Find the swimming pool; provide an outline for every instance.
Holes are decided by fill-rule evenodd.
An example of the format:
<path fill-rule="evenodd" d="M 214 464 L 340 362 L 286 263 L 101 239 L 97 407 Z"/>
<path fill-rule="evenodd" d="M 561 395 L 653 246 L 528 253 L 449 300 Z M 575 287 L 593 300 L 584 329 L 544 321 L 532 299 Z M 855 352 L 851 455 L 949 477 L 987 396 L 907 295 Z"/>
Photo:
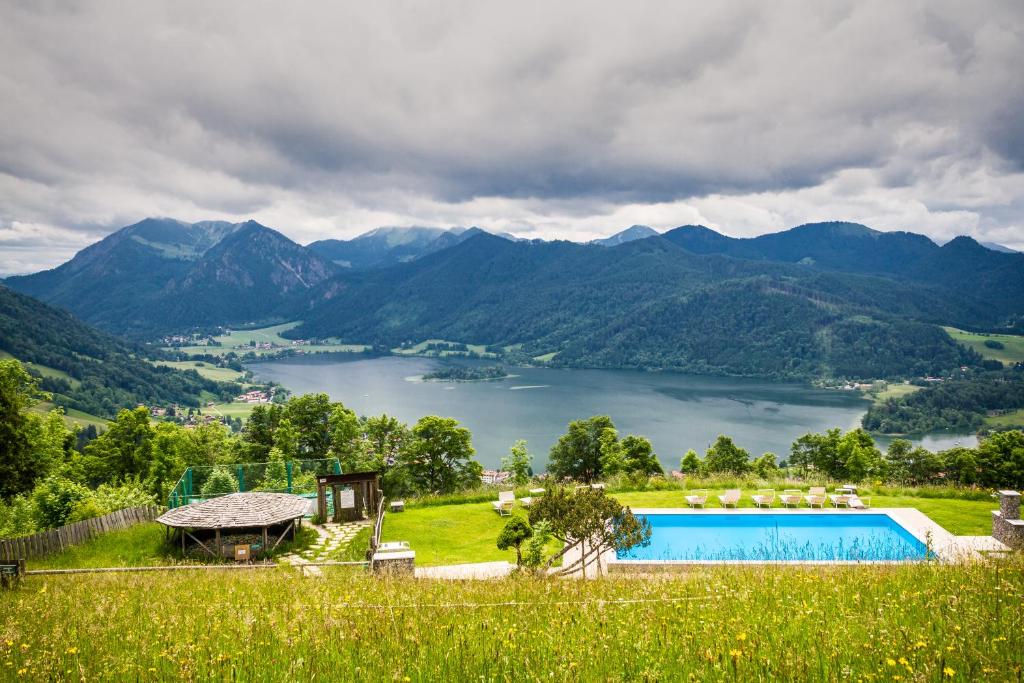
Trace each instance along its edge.
<path fill-rule="evenodd" d="M 688 561 L 707 562 L 740 561 L 766 562 L 779 561 L 858 561 L 865 562 L 922 560 L 927 558 L 926 545 L 886 514 L 852 512 L 834 513 L 733 513 L 717 514 L 700 512 L 691 514 L 642 514 L 652 525 L 651 543 L 617 555 L 616 561 Z"/>

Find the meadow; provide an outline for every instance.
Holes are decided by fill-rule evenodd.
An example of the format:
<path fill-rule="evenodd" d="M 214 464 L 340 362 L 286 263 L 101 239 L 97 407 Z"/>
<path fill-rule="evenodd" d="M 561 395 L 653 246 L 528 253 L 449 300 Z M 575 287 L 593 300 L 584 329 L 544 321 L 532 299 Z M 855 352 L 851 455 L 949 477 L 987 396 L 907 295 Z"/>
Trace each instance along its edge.
<path fill-rule="evenodd" d="M 1018 362 L 1024 362 L 1024 336 L 1003 334 L 980 334 L 968 332 L 950 327 L 944 327 L 948 334 L 956 341 L 980 353 L 983 357 L 998 360 L 1006 364 L 1010 364 Z M 993 349 L 984 345 L 985 340 L 993 340 L 1003 344 L 1004 349 Z"/>
<path fill-rule="evenodd" d="M 232 330 L 231 335 L 221 335 L 213 338 L 222 346 L 189 346 L 173 348 L 167 350 L 190 355 L 208 355 L 221 356 L 232 352 L 241 355 L 251 352 L 258 356 L 274 355 L 289 348 L 305 353 L 319 353 L 340 352 L 355 353 L 364 351 L 367 347 L 363 345 L 329 343 L 314 345 L 292 346 L 292 340 L 281 337 L 280 333 L 299 326 L 300 320 L 267 327 L 242 330 Z M 248 346 L 251 342 L 274 344 L 282 348 L 262 349 L 234 348 L 240 346 Z"/>
<path fill-rule="evenodd" d="M 1019 681 L 1024 640 L 1024 569 L 1019 560 L 949 566 L 930 564 L 866 567 L 704 568 L 676 578 L 608 578 L 588 581 L 523 577 L 481 582 L 451 582 L 372 577 L 359 570 L 326 568 L 322 577 L 303 578 L 293 569 L 226 572 L 185 571 L 113 575 L 29 576 L 14 590 L 0 592 L 0 677 L 13 680 L 105 679 L 110 680 L 375 680 L 400 681 L 496 680 L 616 681 L 703 680 Z"/>
<path fill-rule="evenodd" d="M 155 365 L 170 367 L 181 370 L 194 370 L 202 377 L 216 381 L 232 382 L 243 381 L 244 374 L 230 368 L 218 367 L 202 361 L 190 360 L 185 361 L 154 361 Z"/>

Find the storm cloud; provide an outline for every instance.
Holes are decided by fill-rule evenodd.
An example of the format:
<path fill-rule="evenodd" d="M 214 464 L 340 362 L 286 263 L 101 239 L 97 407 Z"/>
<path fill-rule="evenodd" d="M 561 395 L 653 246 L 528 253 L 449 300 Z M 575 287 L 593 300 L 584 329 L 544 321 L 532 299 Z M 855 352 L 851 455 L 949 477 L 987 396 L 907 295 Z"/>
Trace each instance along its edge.
<path fill-rule="evenodd" d="M 11 2 L 0 4 L 0 272 L 26 272 L 52 266 L 115 228 L 155 214 L 190 220 L 255 218 L 300 241 L 353 235 L 384 224 L 478 225 L 533 237 L 590 239 L 639 222 L 661 229 L 698 222 L 734 235 L 751 235 L 822 219 L 856 220 L 884 230 L 909 229 L 943 241 L 959 233 L 1024 249 L 1024 7 L 1019 2 L 441 3 L 117 2 Z"/>

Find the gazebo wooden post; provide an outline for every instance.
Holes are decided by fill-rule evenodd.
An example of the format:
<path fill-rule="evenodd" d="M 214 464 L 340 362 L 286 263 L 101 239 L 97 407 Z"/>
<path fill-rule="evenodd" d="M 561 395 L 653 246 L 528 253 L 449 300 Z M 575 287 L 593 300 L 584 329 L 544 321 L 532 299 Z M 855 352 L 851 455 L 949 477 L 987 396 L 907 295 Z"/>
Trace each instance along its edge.
<path fill-rule="evenodd" d="M 219 558 L 223 556 L 223 551 L 221 543 L 221 538 L 220 527 L 215 530 L 215 539 L 216 553 L 215 557 Z"/>
<path fill-rule="evenodd" d="M 268 551 L 268 529 L 265 525 L 262 529 L 262 553 L 265 558 Z"/>
<path fill-rule="evenodd" d="M 186 543 L 185 532 L 183 528 L 180 530 L 182 547 L 182 553 L 184 557 L 186 550 Z"/>

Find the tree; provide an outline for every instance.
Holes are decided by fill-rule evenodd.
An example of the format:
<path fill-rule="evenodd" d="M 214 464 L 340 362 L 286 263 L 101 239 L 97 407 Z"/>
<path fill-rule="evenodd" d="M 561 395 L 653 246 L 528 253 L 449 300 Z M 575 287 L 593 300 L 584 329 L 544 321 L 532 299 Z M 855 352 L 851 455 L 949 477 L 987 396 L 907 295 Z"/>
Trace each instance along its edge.
<path fill-rule="evenodd" d="M 28 374 L 17 360 L 5 359 L 0 361 L 0 498 L 5 498 L 30 490 L 37 479 L 45 475 L 46 457 L 36 447 L 36 438 L 39 428 L 38 416 L 30 414 L 27 410 L 37 403 L 41 395 L 35 378 Z"/>
<path fill-rule="evenodd" d="M 534 570 L 540 567 L 543 562 L 543 558 L 546 547 L 551 538 L 550 524 L 547 520 L 542 520 L 533 525 L 532 530 L 532 535 L 528 540 L 522 556 L 522 562 L 523 566 Z"/>
<path fill-rule="evenodd" d="M 89 490 L 80 484 L 61 477 L 48 477 L 33 490 L 32 496 L 37 516 L 37 523 L 39 528 L 46 529 L 56 528 L 64 525 L 72 513 L 76 505 L 89 496 Z"/>
<path fill-rule="evenodd" d="M 680 471 L 685 474 L 695 475 L 701 472 L 702 464 L 697 454 L 693 449 L 689 449 L 680 461 Z"/>
<path fill-rule="evenodd" d="M 282 410 L 281 406 L 274 404 L 268 405 L 258 405 L 254 407 L 242 431 L 242 437 L 247 453 L 246 461 L 263 462 L 268 459 L 270 450 L 274 443 L 274 433 L 281 416 Z"/>
<path fill-rule="evenodd" d="M 617 431 L 611 427 L 605 427 L 598 438 L 600 456 L 599 460 L 601 476 L 606 477 L 614 476 L 627 471 L 626 455 L 618 438 Z"/>
<path fill-rule="evenodd" d="M 961 485 L 972 485 L 978 482 L 979 474 L 977 455 L 973 449 L 962 447 L 956 447 L 940 454 L 944 464 L 944 469 L 948 477 L 954 482 Z"/>
<path fill-rule="evenodd" d="M 145 475 L 150 464 L 152 453 L 152 443 L 154 432 L 150 422 L 149 412 L 143 405 L 133 410 L 126 409 L 119 412 L 117 418 L 104 433 L 86 447 L 85 456 L 85 472 L 91 483 L 97 485 L 104 481 L 116 481 L 132 475 Z"/>
<path fill-rule="evenodd" d="M 792 444 L 789 463 L 804 472 L 813 469 L 835 478 L 840 478 L 841 463 L 838 452 L 838 446 L 842 433 L 840 429 L 830 429 L 825 434 L 809 433 L 801 436 Z"/>
<path fill-rule="evenodd" d="M 502 550 L 515 549 L 517 560 L 517 567 L 523 567 L 522 544 L 529 539 L 533 535 L 533 531 L 528 522 L 520 517 L 513 516 L 505 525 L 499 535 L 497 541 L 497 549 Z"/>
<path fill-rule="evenodd" d="M 546 566 L 551 567 L 555 561 L 566 554 L 570 549 L 579 548 L 580 557 L 559 570 L 562 575 L 584 570 L 606 551 L 622 552 L 631 548 L 650 544 L 651 528 L 649 521 L 636 518 L 630 510 L 613 498 L 607 496 L 603 489 L 584 488 L 578 491 L 572 491 L 563 487 L 551 488 L 530 506 L 529 522 L 535 528 L 542 522 L 547 522 L 552 536 L 562 542 L 563 548 L 547 559 Z"/>
<path fill-rule="evenodd" d="M 548 469 L 551 474 L 558 478 L 569 478 L 590 482 L 602 476 L 600 438 L 605 429 L 615 428 L 609 416 L 594 416 L 588 419 L 570 422 L 567 433 L 560 437 L 550 451 Z"/>
<path fill-rule="evenodd" d="M 234 476 L 230 473 L 226 467 L 219 466 L 213 470 L 207 480 L 203 485 L 201 491 L 204 496 L 214 496 L 238 492 L 238 484 Z"/>
<path fill-rule="evenodd" d="M 628 435 L 619 443 L 626 463 L 626 471 L 630 474 L 641 474 L 649 476 L 663 474 L 664 471 L 650 441 L 645 437 L 634 435 Z"/>
<path fill-rule="evenodd" d="M 977 451 L 977 460 L 979 468 L 979 484 L 994 488 L 1024 488 L 1024 431 L 1013 430 L 991 434 L 979 444 Z"/>
<path fill-rule="evenodd" d="M 259 490 L 268 491 L 284 491 L 288 489 L 287 472 L 287 466 L 282 452 L 279 448 L 275 447 L 270 450 L 269 458 L 267 462 L 263 480 Z"/>
<path fill-rule="evenodd" d="M 330 437 L 330 444 L 329 455 L 339 460 L 343 472 L 352 472 L 359 471 L 364 452 L 360 447 L 360 426 L 358 418 L 355 413 L 340 403 L 335 403 L 332 407 L 328 422 Z"/>
<path fill-rule="evenodd" d="M 511 481 L 514 486 L 523 486 L 528 482 L 532 474 L 531 463 L 533 458 L 527 449 L 527 442 L 524 440 L 517 440 L 510 449 L 509 455 L 501 460 L 501 469 L 511 473 Z"/>
<path fill-rule="evenodd" d="M 834 477 L 851 479 L 855 481 L 862 481 L 867 477 L 881 472 L 883 468 L 883 463 L 880 451 L 876 447 L 872 438 L 869 433 L 859 428 L 846 433 L 839 441 L 837 451 L 838 460 L 840 464 L 835 471 L 827 473 Z"/>
<path fill-rule="evenodd" d="M 706 453 L 704 459 L 704 466 L 709 473 L 727 473 L 742 474 L 750 470 L 749 453 L 745 450 L 735 445 L 731 438 L 724 435 L 720 435 Z"/>
<path fill-rule="evenodd" d="M 753 471 L 762 479 L 768 479 L 778 474 L 779 468 L 776 462 L 776 455 L 770 452 L 766 452 L 761 456 L 753 461 L 752 466 Z"/>
<path fill-rule="evenodd" d="M 146 486 L 148 490 L 157 496 L 159 501 L 164 501 L 180 477 L 186 466 L 182 453 L 184 436 L 183 429 L 172 423 L 164 422 L 156 425 L 154 429 L 153 443 L 150 462 L 146 474 Z"/>
<path fill-rule="evenodd" d="M 384 467 L 389 467 L 395 464 L 401 452 L 407 445 L 411 439 L 411 432 L 407 425 L 394 418 L 385 414 L 378 417 L 367 417 L 362 422 L 362 438 L 365 443 L 364 450 Z"/>
<path fill-rule="evenodd" d="M 475 452 L 471 444 L 471 433 L 454 419 L 435 416 L 427 416 L 420 419 L 412 430 L 413 439 L 403 456 L 401 464 L 409 474 L 412 485 L 416 490 L 432 493 L 448 493 L 478 484 L 482 473 L 482 466 L 473 459 Z"/>
<path fill-rule="evenodd" d="M 332 442 L 331 416 L 334 406 L 326 393 L 307 394 L 289 399 L 284 408 L 283 417 L 288 419 L 294 427 L 298 436 L 298 452 L 296 457 L 304 459 L 320 459 L 327 458 Z"/>
<path fill-rule="evenodd" d="M 281 459 L 286 461 L 296 459 L 299 453 L 299 436 L 298 431 L 293 425 L 289 418 L 280 418 L 277 428 L 274 433 L 274 443 L 271 452 L 275 449 L 281 454 Z"/>

